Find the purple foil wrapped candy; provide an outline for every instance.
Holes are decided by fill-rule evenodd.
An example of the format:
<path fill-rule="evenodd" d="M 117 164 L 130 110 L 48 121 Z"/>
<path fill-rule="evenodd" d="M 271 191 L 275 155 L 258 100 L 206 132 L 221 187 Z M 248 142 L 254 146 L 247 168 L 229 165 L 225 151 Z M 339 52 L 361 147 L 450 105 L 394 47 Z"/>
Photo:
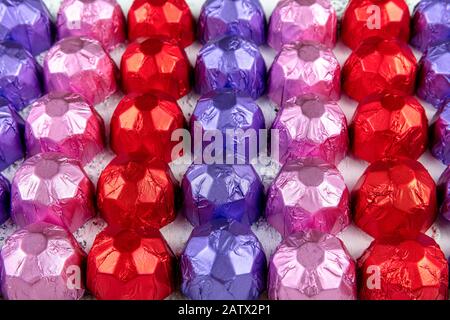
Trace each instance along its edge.
<path fill-rule="evenodd" d="M 265 213 L 268 221 L 282 236 L 287 236 L 293 233 L 310 229 L 316 229 L 327 233 L 336 234 L 343 230 L 350 222 L 349 192 L 342 176 L 335 166 L 327 163 L 320 159 L 315 159 L 294 160 L 288 161 L 282 168 L 280 172 L 269 188 Z"/>
<path fill-rule="evenodd" d="M 181 266 L 182 282 L 181 291 L 189 298 L 195 300 L 256 300 L 266 288 L 266 258 L 260 243 L 249 227 L 236 221 L 215 220 L 210 223 L 195 228 L 190 237 L 181 256 Z"/>
<path fill-rule="evenodd" d="M 20 43 L 23 47 L 34 55 L 37 55 L 51 47 L 53 38 L 53 27 L 50 14 L 42 0 L 2 0 L 0 3 L 0 41 L 6 40 L 10 40 L 17 43 Z"/>
<path fill-rule="evenodd" d="M 0 97 L 0 171 L 4 170 L 16 161 L 24 157 L 23 135 L 24 133 L 24 122 L 20 115 L 15 110 L 10 104 L 9 102 Z"/>
<path fill-rule="evenodd" d="M 417 95 L 423 99 L 437 107 L 450 98 L 450 41 L 449 41 L 430 48 L 425 52 L 420 61 L 420 68 L 418 76 L 418 84 Z"/>
<path fill-rule="evenodd" d="M 83 297 L 84 291 L 84 266 L 85 254 L 71 234 L 62 228 L 54 225 L 40 222 L 30 225 L 16 232 L 8 238 L 0 253 L 1 271 L 0 279 L 3 298 L 10 300 L 77 300 Z"/>
<path fill-rule="evenodd" d="M 198 55 L 195 69 L 196 91 L 200 94 L 204 94 L 221 89 L 234 89 L 250 96 L 255 100 L 264 94 L 266 86 L 266 67 L 265 62 L 257 46 L 251 42 L 235 36 L 227 36 L 222 38 L 208 43 L 201 49 Z"/>
<path fill-rule="evenodd" d="M 279 111 L 271 129 L 279 130 L 280 163 L 284 163 L 288 160 L 306 158 L 320 158 L 327 162 L 337 165 L 347 154 L 349 142 L 347 123 L 345 115 L 336 102 L 327 102 L 316 96 L 302 96 L 288 101 L 283 108 Z"/>
<path fill-rule="evenodd" d="M 298 43 L 306 41 L 316 42 L 328 47 L 334 47 L 336 43 L 337 33 L 337 16 L 335 11 L 329 0 L 280 0 L 272 14 L 269 25 L 268 38 L 268 42 L 271 47 L 278 51 L 282 49 L 284 44 Z"/>
<path fill-rule="evenodd" d="M 221 165 L 217 164 L 211 165 L 200 165 L 194 164 L 187 171 L 182 181 L 182 188 L 184 201 L 182 209 L 184 214 L 193 226 L 203 225 L 217 218 L 233 219 L 245 224 L 249 225 L 258 220 L 263 211 L 264 191 L 264 187 L 259 177 L 251 165 Z"/>
<path fill-rule="evenodd" d="M 0 224 L 2 224 L 8 220 L 10 216 L 10 204 L 11 200 L 10 191 L 10 184 L 8 180 L 2 175 L 0 173 Z"/>
<path fill-rule="evenodd" d="M 25 138 L 28 157 L 43 152 L 58 152 L 70 157 L 78 160 L 84 165 L 88 164 L 94 157 L 104 149 L 104 125 L 103 120 L 93 108 L 78 94 L 64 93 L 58 93 L 54 92 L 43 97 L 34 103 L 26 121 L 25 132 Z"/>
<path fill-rule="evenodd" d="M 10 101 L 16 110 L 21 110 L 27 106 L 42 95 L 41 73 L 41 69 L 29 52 L 27 51 L 19 44 L 7 41 L 0 43 L 0 96 Z"/>
<path fill-rule="evenodd" d="M 44 61 L 44 75 L 46 86 L 48 91 L 73 92 L 82 95 L 90 104 L 94 105 L 101 102 L 117 91 L 116 79 L 117 69 L 114 63 L 98 41 L 87 37 L 70 37 L 61 40 L 52 47 L 48 53 Z"/>
<path fill-rule="evenodd" d="M 356 300 L 357 296 L 356 283 L 356 268 L 355 263 L 342 242 L 337 237 L 314 230 L 297 233 L 287 238 L 280 244 L 271 258 L 269 265 L 268 295 L 271 300 Z"/>
<path fill-rule="evenodd" d="M 13 179 L 11 191 L 12 205 L 11 215 L 15 223 L 22 227 L 37 222 L 45 222 L 64 227 L 73 233 L 95 215 L 94 204 L 94 186 L 76 160 L 70 159 L 58 153 L 41 153 L 26 160 L 16 173 Z"/>
<path fill-rule="evenodd" d="M 251 41 L 258 45 L 263 45 L 266 41 L 266 22 L 265 15 L 259 0 L 207 0 L 202 7 L 199 19 L 198 30 L 198 38 L 204 44 L 211 40 L 214 40 L 222 37 L 225 35 L 235 35 Z"/>
<path fill-rule="evenodd" d="M 447 220 L 450 221 L 450 167 L 447 167 L 447 168 L 443 173 L 439 179 L 437 185 L 438 199 L 440 208 L 440 212 L 442 216 L 443 217 Z"/>
<path fill-rule="evenodd" d="M 440 111 L 436 114 L 433 120 L 430 131 L 430 142 L 431 152 L 435 158 L 439 159 L 446 165 L 450 165 L 450 98 L 449 101 L 441 107 Z"/>
<path fill-rule="evenodd" d="M 270 71 L 268 94 L 270 99 L 281 107 L 288 100 L 306 94 L 312 94 L 320 96 L 327 100 L 337 101 L 340 97 L 340 65 L 332 50 L 317 44 L 310 43 L 294 44 L 285 45 L 275 59 Z"/>
<path fill-rule="evenodd" d="M 412 35 L 411 44 L 415 47 L 424 52 L 429 47 L 446 41 L 450 41 L 450 0 L 422 0 L 415 6 L 412 22 Z"/>
<path fill-rule="evenodd" d="M 86 36 L 97 40 L 102 44 L 105 49 L 109 50 L 113 49 L 118 45 L 126 41 L 125 30 L 125 18 L 121 8 L 116 0 L 64 0 L 61 5 L 57 17 L 57 30 L 59 39 L 72 36 Z"/>

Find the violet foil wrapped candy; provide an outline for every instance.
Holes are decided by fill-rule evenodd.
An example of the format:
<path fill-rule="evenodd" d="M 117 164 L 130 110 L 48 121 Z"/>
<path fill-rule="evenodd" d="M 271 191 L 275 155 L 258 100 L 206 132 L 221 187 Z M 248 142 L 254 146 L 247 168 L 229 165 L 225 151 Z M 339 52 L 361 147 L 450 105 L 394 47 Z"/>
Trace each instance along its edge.
<path fill-rule="evenodd" d="M 334 236 L 315 230 L 310 230 L 291 235 L 280 244 L 270 259 L 269 267 L 268 294 L 270 299 L 275 300 L 356 300 L 357 293 L 356 286 L 356 265 L 341 240 Z"/>
<path fill-rule="evenodd" d="M 8 220 L 10 216 L 10 204 L 11 200 L 10 191 L 10 184 L 8 180 L 2 175 L 0 173 L 0 224 L 2 224 Z"/>
<path fill-rule="evenodd" d="M 435 115 L 430 131 L 430 146 L 432 155 L 436 158 L 440 160 L 446 165 L 450 165 L 450 100 L 440 108 L 439 112 Z"/>
<path fill-rule="evenodd" d="M 438 181 L 437 186 L 438 200 L 440 208 L 440 213 L 446 220 L 450 221 L 450 167 L 447 167 L 447 168 L 442 174 Z"/>
<path fill-rule="evenodd" d="M 15 110 L 8 101 L 0 97 L 0 171 L 4 170 L 16 161 L 24 157 L 23 137 L 25 124 L 23 120 L 19 114 Z"/>
<path fill-rule="evenodd" d="M 207 224 L 197 227 L 193 230 L 181 256 L 181 268 L 182 280 L 181 291 L 189 298 L 195 300 L 256 300 L 265 289 L 266 283 L 266 259 L 261 244 L 250 228 L 236 221 L 215 220 Z"/>
<path fill-rule="evenodd" d="M 198 55 L 195 70 L 195 75 L 196 91 L 200 94 L 204 94 L 221 89 L 234 89 L 250 96 L 255 100 L 265 93 L 266 85 L 266 67 L 265 62 L 257 46 L 253 43 L 236 36 L 226 36 L 210 42 L 201 49 Z"/>
<path fill-rule="evenodd" d="M 8 238 L 0 253 L 1 274 L 0 278 L 2 294 L 5 299 L 12 300 L 77 300 L 84 296 L 84 272 L 85 254 L 71 234 L 61 227 L 41 222 L 26 227 L 17 231 Z"/>

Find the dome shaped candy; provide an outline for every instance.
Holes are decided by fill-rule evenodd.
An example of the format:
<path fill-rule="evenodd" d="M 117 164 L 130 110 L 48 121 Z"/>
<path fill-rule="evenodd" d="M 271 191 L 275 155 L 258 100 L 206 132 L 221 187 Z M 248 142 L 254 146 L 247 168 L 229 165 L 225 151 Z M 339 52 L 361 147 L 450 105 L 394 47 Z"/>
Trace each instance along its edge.
<path fill-rule="evenodd" d="M 450 170 L 448 166 L 447 169 L 444 171 L 439 179 L 438 184 L 437 191 L 438 189 L 438 197 L 440 208 L 440 213 L 445 219 L 450 221 Z"/>
<path fill-rule="evenodd" d="M 4 223 L 9 219 L 10 215 L 11 198 L 10 189 L 10 184 L 8 180 L 2 175 L 0 173 L 0 224 Z"/>
<path fill-rule="evenodd" d="M 432 155 L 436 158 L 440 160 L 446 165 L 450 165 L 450 99 L 448 103 L 443 105 L 437 113 L 434 118 L 430 131 L 430 147 Z"/>
<path fill-rule="evenodd" d="M 23 137 L 25 124 L 21 116 L 14 109 L 9 102 L 0 97 L 0 171 L 5 169 L 24 156 L 24 150 Z"/>

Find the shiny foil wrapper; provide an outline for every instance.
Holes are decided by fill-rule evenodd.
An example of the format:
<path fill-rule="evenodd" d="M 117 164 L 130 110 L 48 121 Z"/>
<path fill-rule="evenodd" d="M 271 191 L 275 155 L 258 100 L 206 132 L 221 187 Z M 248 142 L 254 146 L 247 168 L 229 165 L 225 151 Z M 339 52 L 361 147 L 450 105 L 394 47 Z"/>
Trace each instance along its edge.
<path fill-rule="evenodd" d="M 0 96 L 10 101 L 15 109 L 19 111 L 26 107 L 31 103 L 42 95 L 42 82 L 41 69 L 31 54 L 27 51 L 19 44 L 11 42 L 0 42 Z"/>
<path fill-rule="evenodd" d="M 140 38 L 146 38 L 151 37 L 165 39 L 178 44 L 183 48 L 187 47 L 195 41 L 195 21 L 193 17 L 188 4 L 183 0 L 135 0 L 131 6 L 128 13 L 128 37 L 131 42 Z"/>
<path fill-rule="evenodd" d="M 127 93 L 138 93 L 142 94 L 157 90 L 169 95 L 174 99 L 178 99 L 188 94 L 191 90 L 191 67 L 185 51 L 176 44 L 163 40 L 153 38 L 145 40 L 141 43 L 135 42 L 128 46 L 121 60 L 121 70 L 123 90 Z"/>
<path fill-rule="evenodd" d="M 450 169 L 448 166 L 447 168 L 443 173 L 439 179 L 437 188 L 438 192 L 438 203 L 440 207 L 440 213 L 446 220 L 450 221 Z"/>
<path fill-rule="evenodd" d="M 269 267 L 268 294 L 270 299 L 275 300 L 356 300 L 356 268 L 355 263 L 341 240 L 334 236 L 315 230 L 309 230 L 291 235 L 280 244 L 270 259 Z"/>
<path fill-rule="evenodd" d="M 359 299 L 364 300 L 448 300 L 448 265 L 444 254 L 437 243 L 431 238 L 421 233 L 416 238 L 406 239 L 375 240 L 358 260 L 358 277 Z"/>
<path fill-rule="evenodd" d="M 419 50 L 424 51 L 429 47 L 434 46 L 442 42 L 450 41 L 450 0 L 422 0 L 415 6 L 412 22 L 412 33 L 411 44 Z"/>
<path fill-rule="evenodd" d="M 275 59 L 271 68 L 269 77 L 268 94 L 269 98 L 275 103 L 281 106 L 287 101 L 302 95 L 311 94 L 319 96 L 327 100 L 336 101 L 340 99 L 340 65 L 332 50 L 317 44 L 311 43 L 302 43 L 285 45 Z"/>
<path fill-rule="evenodd" d="M 9 182 L 4 176 L 0 174 L 0 224 L 2 224 L 6 222 L 9 218 L 10 217 L 11 197 L 10 183 Z"/>
<path fill-rule="evenodd" d="M 49 49 L 53 42 L 53 26 L 51 16 L 45 4 L 42 0 L 2 0 L 0 3 L 0 41 L 9 40 L 21 44 L 24 48 L 35 56 Z"/>
<path fill-rule="evenodd" d="M 198 55 L 195 70 L 195 78 L 196 90 L 199 94 L 203 94 L 222 89 L 234 89 L 250 96 L 255 100 L 265 93 L 266 85 L 266 64 L 258 48 L 254 43 L 235 36 L 227 36 L 210 42 L 201 49 Z"/>
<path fill-rule="evenodd" d="M 94 186 L 76 160 L 70 159 L 58 153 L 43 153 L 34 156 L 25 161 L 17 171 L 13 179 L 11 194 L 12 210 L 11 214 L 15 223 L 21 227 L 38 222 L 45 222 L 64 227 L 71 232 L 75 231 L 95 215 L 94 204 Z"/>
<path fill-rule="evenodd" d="M 433 122 L 430 129 L 430 147 L 432 155 L 436 158 L 442 161 L 445 165 L 450 165 L 450 99 L 447 104 L 445 104 L 441 107 L 439 112 L 434 116 Z"/>
<path fill-rule="evenodd" d="M 337 17 L 336 12 L 329 0 L 282 0 L 278 2 L 271 16 L 268 34 L 268 44 L 279 52 L 285 44 L 300 43 L 307 41 L 318 43 L 328 47 L 334 47 L 336 43 L 337 33 Z"/>
<path fill-rule="evenodd" d="M 265 214 L 268 222 L 284 237 L 288 236 L 293 233 L 313 229 L 319 230 L 326 233 L 337 234 L 350 224 L 349 191 L 343 177 L 335 166 L 319 159 L 307 158 L 305 159 L 288 161 L 282 168 L 278 175 L 269 187 Z"/>
<path fill-rule="evenodd" d="M 279 131 L 280 162 L 284 163 L 289 160 L 305 158 L 319 158 L 325 161 L 336 165 L 345 158 L 348 150 L 349 140 L 347 125 L 347 121 L 344 113 L 336 102 L 328 102 L 316 96 L 308 95 L 290 99 L 278 113 L 274 122 L 271 128 Z"/>
<path fill-rule="evenodd" d="M 9 102 L 0 97 L 0 171 L 4 170 L 16 161 L 24 157 L 24 150 L 23 137 L 25 125 L 24 121 L 20 115 L 15 110 Z"/>
<path fill-rule="evenodd" d="M 421 98 L 438 108 L 443 103 L 450 99 L 450 41 L 449 41 L 428 49 L 422 57 L 420 61 L 420 69 L 418 75 L 417 95 Z"/>
<path fill-rule="evenodd" d="M 410 36 L 410 15 L 408 6 L 404 0 L 351 0 L 348 5 L 343 15 L 341 27 L 341 36 L 344 43 L 353 50 L 357 49 L 361 42 L 371 37 L 379 37 L 387 39 L 395 39 L 407 43 Z"/>
<path fill-rule="evenodd" d="M 258 220 L 263 211 L 264 195 L 264 187 L 259 177 L 251 165 L 225 165 L 227 164 L 200 165 L 194 164 L 187 171 L 182 180 L 183 205 L 182 210 L 187 219 L 195 226 L 206 224 L 215 219 L 223 218 L 236 220 L 244 224 L 250 225 Z"/>
<path fill-rule="evenodd" d="M 436 192 L 436 184 L 424 166 L 415 160 L 403 158 L 379 160 L 371 164 L 360 178 L 354 188 L 352 194 L 352 201 L 355 224 L 364 231 L 375 238 L 410 237 L 415 237 L 418 233 L 427 231 L 434 221 L 437 213 Z"/>
<path fill-rule="evenodd" d="M 139 155 L 121 155 L 111 161 L 101 174 L 97 186 L 97 206 L 103 218 L 107 221 L 109 225 L 118 228 L 124 228 L 146 230 L 154 228 L 158 229 L 168 224 L 174 220 L 176 215 L 175 198 L 176 188 L 173 177 L 167 164 L 160 160 Z"/>
<path fill-rule="evenodd" d="M 98 41 L 87 37 L 70 37 L 59 41 L 53 46 L 47 54 L 44 61 L 44 75 L 46 86 L 48 92 L 55 91 L 70 92 L 77 93 L 84 97 L 86 101 L 93 105 L 100 103 L 113 94 L 118 88 L 116 82 L 117 69 L 114 63 Z"/>
<path fill-rule="evenodd" d="M 411 96 L 405 96 L 400 93 L 390 93 L 373 95 L 363 100 L 358 106 L 351 125 L 352 147 L 353 153 L 357 158 L 372 162 L 385 158 L 407 157 L 416 160 L 424 153 L 427 148 L 428 138 L 428 120 L 424 109 L 417 99 Z"/>
<path fill-rule="evenodd" d="M 26 227 L 17 231 L 8 238 L 0 253 L 0 262 L 1 268 L 0 281 L 3 298 L 10 300 L 77 300 L 83 297 L 84 292 L 85 262 L 85 255 L 80 246 L 69 232 L 58 226 L 41 222 Z"/>
<path fill-rule="evenodd" d="M 59 93 L 53 92 L 41 98 L 33 104 L 30 112 L 26 120 L 25 135 L 27 154 L 29 157 L 42 152 L 59 152 L 71 158 L 79 160 L 82 165 L 86 165 L 97 155 L 104 149 L 104 131 L 105 131 L 103 119 L 99 115 L 80 95 L 71 93 Z"/>
<path fill-rule="evenodd" d="M 257 238 L 252 232 L 249 227 L 233 220 L 223 220 L 219 219 L 195 228 L 188 241 L 181 256 L 181 269 L 182 279 L 181 290 L 184 295 L 193 300 L 257 300 L 266 287 L 266 259 L 262 246 Z"/>
<path fill-rule="evenodd" d="M 234 35 L 252 41 L 258 45 L 262 45 L 266 43 L 266 21 L 265 14 L 259 0 L 208 0 L 203 4 L 199 18 L 198 29 L 198 38 L 204 44 L 211 40 L 215 40 L 227 35 Z"/>
<path fill-rule="evenodd" d="M 57 17 L 57 33 L 59 39 L 74 36 L 84 36 L 98 40 L 106 50 L 112 50 L 118 45 L 125 42 L 126 38 L 125 29 L 125 18 L 121 8 L 116 0 L 63 0 L 59 9 Z"/>
<path fill-rule="evenodd" d="M 171 250 L 158 230 L 154 229 L 143 231 L 120 230 L 109 227 L 97 235 L 92 248 L 88 255 L 87 270 L 87 287 L 96 299 L 105 300 L 162 300 L 171 294 L 175 289 L 175 258 Z"/>
<path fill-rule="evenodd" d="M 396 90 L 408 95 L 414 95 L 417 67 L 417 61 L 412 51 L 406 43 L 398 40 L 388 40 L 376 37 L 365 40 L 349 57 L 345 63 L 342 71 L 343 91 L 351 98 L 360 102 L 369 95 L 381 93 L 386 90 Z"/>

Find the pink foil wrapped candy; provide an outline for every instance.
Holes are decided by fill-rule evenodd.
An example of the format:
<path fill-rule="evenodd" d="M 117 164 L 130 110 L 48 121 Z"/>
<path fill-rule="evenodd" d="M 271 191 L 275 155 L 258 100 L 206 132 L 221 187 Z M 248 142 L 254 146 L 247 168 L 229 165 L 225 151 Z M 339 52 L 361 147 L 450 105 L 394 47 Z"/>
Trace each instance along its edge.
<path fill-rule="evenodd" d="M 41 221 L 61 226 L 73 232 L 95 215 L 94 204 L 94 186 L 76 160 L 69 159 L 59 153 L 41 153 L 26 160 L 16 173 L 13 179 L 11 194 L 12 210 L 11 215 L 15 223 L 22 227 L 37 222 Z"/>
<path fill-rule="evenodd" d="M 103 120 L 98 114 L 80 95 L 71 93 L 50 93 L 34 103 L 26 121 L 25 130 L 25 138 L 27 151 L 27 155 L 30 156 L 43 152 L 58 152 L 70 157 L 78 160 L 84 165 L 88 164 L 94 157 L 104 149 L 104 125 Z"/>
<path fill-rule="evenodd" d="M 44 62 L 44 75 L 46 86 L 48 92 L 54 91 L 71 92 L 77 93 L 83 96 L 90 104 L 94 105 L 101 102 L 111 95 L 117 90 L 116 77 L 116 67 L 113 61 L 104 50 L 98 41 L 85 37 L 70 37 L 57 42 L 49 51 Z"/>
<path fill-rule="evenodd" d="M 8 238 L 0 253 L 1 271 L 0 279 L 3 298 L 10 300 L 78 300 L 84 295 L 84 266 L 85 254 L 71 234 L 61 227 L 41 222 L 30 225 L 16 232 Z"/>

